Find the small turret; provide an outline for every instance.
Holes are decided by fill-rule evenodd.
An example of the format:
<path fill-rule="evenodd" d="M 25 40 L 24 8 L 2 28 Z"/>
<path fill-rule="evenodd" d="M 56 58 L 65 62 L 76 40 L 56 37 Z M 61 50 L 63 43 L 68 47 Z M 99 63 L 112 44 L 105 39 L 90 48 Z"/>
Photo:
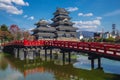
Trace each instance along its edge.
<path fill-rule="evenodd" d="M 33 34 L 37 40 L 40 39 L 54 39 L 56 37 L 55 34 L 56 30 L 55 27 L 50 27 L 48 22 L 45 20 L 42 19 L 38 22 L 34 24 L 37 26 L 36 28 L 32 30 L 33 32 Z"/>

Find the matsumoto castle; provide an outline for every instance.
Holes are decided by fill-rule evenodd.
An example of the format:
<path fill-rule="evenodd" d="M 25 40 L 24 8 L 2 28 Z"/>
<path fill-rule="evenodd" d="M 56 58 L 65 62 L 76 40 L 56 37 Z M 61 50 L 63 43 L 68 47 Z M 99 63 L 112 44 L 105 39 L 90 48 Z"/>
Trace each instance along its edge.
<path fill-rule="evenodd" d="M 53 13 L 54 16 L 51 20 L 54 22 L 50 24 L 45 20 L 41 20 L 36 23 L 35 22 L 36 28 L 32 30 L 33 32 L 33 37 L 34 35 L 36 40 L 41 39 L 51 39 L 66 40 L 75 40 L 79 39 L 77 37 L 76 30 L 78 30 L 74 27 L 73 26 L 74 22 L 73 24 L 70 20 L 72 19 L 69 17 L 69 12 L 63 8 L 57 8 L 56 12 Z"/>
<path fill-rule="evenodd" d="M 71 40 L 75 41 L 80 39 L 80 40 L 84 38 L 85 39 L 86 37 L 84 36 L 90 36 L 86 38 L 90 38 L 94 37 L 93 38 L 95 37 L 95 33 L 91 32 L 93 33 L 84 32 L 86 33 L 81 33 L 78 39 L 77 35 L 77 31 L 76 33 L 77 28 L 73 27 L 73 25 L 74 23 L 70 21 L 71 19 L 69 16 L 69 12 L 63 8 L 57 8 L 57 10 L 53 13 L 54 17 L 50 20 L 54 21 L 50 24 L 45 20 L 43 20 L 43 19 L 39 21 L 36 23 L 35 24 L 37 27 L 36 28 L 32 30 L 33 34 L 33 36 L 34 36 L 36 40 L 41 39 L 50 39 L 65 40 Z M 113 29 L 112 33 L 105 32 L 104 34 L 102 33 L 98 33 L 101 34 L 104 39 L 105 37 L 105 39 L 110 37 L 110 36 L 114 38 L 118 35 L 114 33 L 116 32 L 115 29 L 115 24 L 112 25 Z M 100 35 L 99 37 L 101 37 Z"/>

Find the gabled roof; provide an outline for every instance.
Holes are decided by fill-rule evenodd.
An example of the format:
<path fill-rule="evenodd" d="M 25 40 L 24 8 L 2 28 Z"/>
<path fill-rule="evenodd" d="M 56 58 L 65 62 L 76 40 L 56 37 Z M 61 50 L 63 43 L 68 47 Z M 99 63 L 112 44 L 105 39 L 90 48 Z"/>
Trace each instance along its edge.
<path fill-rule="evenodd" d="M 56 31 L 55 27 L 41 27 L 43 26 L 33 29 L 33 33 L 35 31 L 40 31 L 51 32 L 55 32 Z"/>
<path fill-rule="evenodd" d="M 46 20 L 42 19 L 36 23 L 34 24 L 38 26 L 43 26 L 44 24 L 44 26 L 48 25 L 48 22 Z"/>
<path fill-rule="evenodd" d="M 67 25 L 71 26 L 75 23 L 73 23 L 69 21 L 59 21 L 52 23 L 56 26 L 63 25 Z"/>
<path fill-rule="evenodd" d="M 62 20 L 66 19 L 70 20 L 72 18 L 68 16 L 58 15 L 60 16 L 57 16 L 51 19 L 52 21 L 56 21 L 60 19 Z"/>
<path fill-rule="evenodd" d="M 65 30 L 72 31 L 76 31 L 77 29 L 77 28 L 70 26 L 58 26 L 57 29 L 60 30 Z"/>
<path fill-rule="evenodd" d="M 55 34 L 53 33 L 46 33 L 40 32 L 34 35 L 39 36 L 43 37 L 41 36 L 46 37 L 44 36 L 49 37 L 55 37 Z"/>
<path fill-rule="evenodd" d="M 60 12 L 66 12 L 68 11 L 64 9 L 66 8 L 57 8 L 57 10 L 55 11 Z"/>
<path fill-rule="evenodd" d="M 67 32 L 61 31 L 57 31 L 58 36 L 64 35 L 66 37 L 70 37 L 75 36 L 75 38 L 77 34 L 75 33 L 77 32 Z"/>

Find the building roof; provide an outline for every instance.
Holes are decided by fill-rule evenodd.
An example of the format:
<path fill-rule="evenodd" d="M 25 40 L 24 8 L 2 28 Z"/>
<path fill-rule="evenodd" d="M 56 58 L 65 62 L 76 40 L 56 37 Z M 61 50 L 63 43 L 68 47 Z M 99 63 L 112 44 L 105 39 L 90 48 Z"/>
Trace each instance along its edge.
<path fill-rule="evenodd" d="M 35 25 L 40 26 L 44 26 L 48 25 L 48 22 L 46 20 L 42 19 L 36 23 L 35 24 Z"/>
<path fill-rule="evenodd" d="M 35 34 L 36 36 L 47 37 L 55 37 L 55 34 L 53 33 L 47 33 L 39 32 Z"/>
<path fill-rule="evenodd" d="M 58 26 L 57 29 L 61 31 L 63 30 L 74 31 L 76 32 L 77 28 L 70 26 Z"/>
<path fill-rule="evenodd" d="M 56 26 L 63 25 L 67 25 L 71 26 L 75 23 L 73 23 L 69 21 L 65 21 L 59 20 L 61 21 L 54 22 L 53 25 Z"/>
<path fill-rule="evenodd" d="M 68 16 L 63 15 L 59 15 L 57 16 L 56 16 L 52 19 L 51 20 L 55 21 L 67 19 L 70 20 L 71 18 L 67 15 Z"/>
<path fill-rule="evenodd" d="M 63 14 L 64 14 L 68 15 L 69 13 L 66 9 L 62 8 L 57 8 L 56 13 L 55 11 L 54 15 Z"/>
<path fill-rule="evenodd" d="M 41 26 L 41 27 L 36 28 L 31 31 L 35 32 L 33 31 L 39 31 L 37 32 L 41 31 L 50 32 L 55 32 L 56 31 L 55 27 L 45 27 Z"/>
<path fill-rule="evenodd" d="M 67 32 L 61 31 L 57 31 L 58 36 L 60 36 L 64 35 L 64 37 L 71 37 L 75 36 L 76 38 L 76 32 Z"/>

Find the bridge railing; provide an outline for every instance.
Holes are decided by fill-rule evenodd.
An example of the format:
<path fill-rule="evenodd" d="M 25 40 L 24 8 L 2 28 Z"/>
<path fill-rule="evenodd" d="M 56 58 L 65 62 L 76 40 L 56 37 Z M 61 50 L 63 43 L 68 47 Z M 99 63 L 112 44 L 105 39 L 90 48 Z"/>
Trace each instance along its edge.
<path fill-rule="evenodd" d="M 105 43 L 91 42 L 86 42 L 72 41 L 64 41 L 60 40 L 62 41 L 58 40 L 37 40 L 31 41 L 27 40 L 24 40 L 20 41 L 14 41 L 7 43 L 2 44 L 5 46 L 13 45 L 24 46 L 50 46 L 64 48 L 72 49 L 77 50 L 82 50 L 91 52 L 95 52 L 99 54 L 105 54 L 115 56 L 120 56 L 120 45 L 118 44 L 109 44 Z"/>
<path fill-rule="evenodd" d="M 44 46 L 44 40 L 35 40 L 31 41 L 27 40 L 24 40 L 24 46 Z"/>
<path fill-rule="evenodd" d="M 116 56 L 120 56 L 120 45 L 114 44 L 101 43 L 95 42 L 83 42 L 69 41 L 62 41 L 52 40 L 48 40 L 50 41 L 45 41 L 45 45 L 50 46 L 52 46 L 64 48 L 70 48 L 68 49 L 72 48 L 71 49 L 83 50 L 87 51 L 94 52 L 101 54 L 106 54 Z"/>

